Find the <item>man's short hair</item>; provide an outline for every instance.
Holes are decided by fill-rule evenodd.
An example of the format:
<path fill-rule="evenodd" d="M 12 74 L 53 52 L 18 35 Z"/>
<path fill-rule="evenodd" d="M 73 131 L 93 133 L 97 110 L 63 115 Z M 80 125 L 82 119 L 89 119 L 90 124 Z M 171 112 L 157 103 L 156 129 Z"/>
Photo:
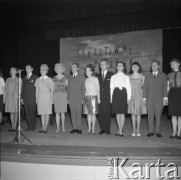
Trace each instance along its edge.
<path fill-rule="evenodd" d="M 78 66 L 76 67 L 79 68 L 79 64 L 77 63 L 73 63 L 72 66 L 74 65 Z"/>
<path fill-rule="evenodd" d="M 33 70 L 33 68 L 32 64 L 28 64 L 25 66 L 30 66 Z"/>
<path fill-rule="evenodd" d="M 153 60 L 152 63 L 153 65 L 154 62 L 158 64 L 159 67 L 161 65 L 160 61 L 156 60 Z"/>
<path fill-rule="evenodd" d="M 104 58 L 100 60 L 100 64 L 102 62 L 106 62 L 108 65 L 108 61 L 107 58 Z"/>

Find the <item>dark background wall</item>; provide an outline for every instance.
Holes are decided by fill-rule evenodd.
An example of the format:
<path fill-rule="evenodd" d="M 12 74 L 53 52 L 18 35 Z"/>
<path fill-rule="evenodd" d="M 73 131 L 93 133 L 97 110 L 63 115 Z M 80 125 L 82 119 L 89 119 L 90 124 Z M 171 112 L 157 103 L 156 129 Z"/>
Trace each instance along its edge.
<path fill-rule="evenodd" d="M 9 72 L 10 67 L 15 66 L 22 69 L 27 63 L 31 63 L 34 67 L 35 73 L 39 75 L 39 68 L 42 63 L 47 63 L 50 68 L 49 75 L 52 76 L 54 74 L 53 69 L 55 63 L 59 61 L 59 38 L 66 37 L 95 36 L 95 35 L 121 33 L 124 32 L 130 32 L 140 30 L 163 29 L 163 71 L 167 73 L 170 71 L 169 64 L 170 59 L 174 57 L 181 59 L 181 43 L 180 39 L 181 33 L 181 4 L 179 0 L 136 0 L 138 1 L 130 0 L 125 1 L 113 0 L 101 0 L 97 1 L 81 0 L 70 0 L 34 1 L 22 0 L 10 1 L 8 0 L 0 3 L 1 28 L 0 35 L 1 46 L 0 50 L 0 67 L 3 71 L 4 76 L 7 77 Z"/>

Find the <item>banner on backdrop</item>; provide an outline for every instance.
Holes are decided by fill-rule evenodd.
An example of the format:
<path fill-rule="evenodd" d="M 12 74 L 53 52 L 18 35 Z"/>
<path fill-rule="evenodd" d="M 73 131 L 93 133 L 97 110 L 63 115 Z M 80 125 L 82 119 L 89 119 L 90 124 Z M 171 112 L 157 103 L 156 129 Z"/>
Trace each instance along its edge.
<path fill-rule="evenodd" d="M 116 61 L 124 61 L 126 64 L 127 70 L 129 73 L 131 63 L 136 61 L 140 63 L 142 67 L 144 73 L 150 72 L 150 67 L 151 61 L 155 59 L 160 61 L 162 68 L 162 30 L 149 30 L 147 31 L 142 31 L 130 32 L 118 34 L 109 35 L 93 36 L 82 37 L 66 38 L 60 38 L 60 62 L 64 64 L 66 69 L 66 75 L 70 74 L 71 64 L 74 63 L 79 63 L 82 73 L 87 64 L 93 64 L 97 73 L 99 73 L 99 63 L 102 58 L 107 58 L 109 65 L 109 70 L 116 72 Z"/>

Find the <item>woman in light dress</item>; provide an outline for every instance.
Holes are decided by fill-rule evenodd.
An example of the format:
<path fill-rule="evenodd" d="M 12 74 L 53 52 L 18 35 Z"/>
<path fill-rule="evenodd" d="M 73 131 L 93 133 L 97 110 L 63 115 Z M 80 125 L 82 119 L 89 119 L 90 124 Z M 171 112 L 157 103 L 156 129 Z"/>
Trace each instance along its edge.
<path fill-rule="evenodd" d="M 128 108 L 128 113 L 131 114 L 133 130 L 132 132 L 132 136 L 141 136 L 140 128 L 141 116 L 142 114 L 146 114 L 147 113 L 146 109 L 146 105 L 144 104 L 143 103 L 143 89 L 144 79 L 144 75 L 142 75 L 142 70 L 141 65 L 137 62 L 133 62 L 131 66 L 130 79 L 131 87 L 131 91 L 132 93 L 130 102 Z"/>
<path fill-rule="evenodd" d="M 19 81 L 17 75 L 18 71 L 17 68 L 13 67 L 11 67 L 10 72 L 11 77 L 9 78 L 7 78 L 5 88 L 5 112 L 11 113 L 10 114 L 10 118 L 12 127 L 8 130 L 11 131 L 12 131 L 16 130 L 17 126 L 18 107 L 18 97 L 20 92 L 19 92 L 19 84 L 20 86 L 20 90 L 21 91 L 22 80 Z"/>
<path fill-rule="evenodd" d="M 43 63 L 40 67 L 40 71 L 41 77 L 38 78 L 35 83 L 36 91 L 36 99 L 38 114 L 41 115 L 41 119 L 42 127 L 40 131 L 38 132 L 43 133 L 47 133 L 47 128 L 49 120 L 49 115 L 52 114 L 53 95 L 54 87 L 54 83 L 51 78 L 47 76 L 48 70 L 49 70 L 48 65 L 44 64 Z"/>
<path fill-rule="evenodd" d="M 86 75 L 87 77 L 85 81 L 85 86 L 86 90 L 84 99 L 83 108 L 83 113 L 86 114 L 87 114 L 88 130 L 87 132 L 88 136 L 90 134 L 95 135 L 95 128 L 96 118 L 96 114 L 98 114 L 98 105 L 100 102 L 100 88 L 98 78 L 93 75 L 94 71 L 94 68 L 92 64 L 90 64 L 86 66 Z"/>
<path fill-rule="evenodd" d="M 54 110 L 56 114 L 56 123 L 57 127 L 56 132 L 59 132 L 60 120 L 60 116 L 61 114 L 62 131 L 65 132 L 65 114 L 67 111 L 67 81 L 68 81 L 65 75 L 64 76 L 65 70 L 65 68 L 63 64 L 59 63 L 56 63 L 54 69 L 57 74 L 57 75 L 53 77 L 54 87 L 55 85 L 54 96 Z"/>

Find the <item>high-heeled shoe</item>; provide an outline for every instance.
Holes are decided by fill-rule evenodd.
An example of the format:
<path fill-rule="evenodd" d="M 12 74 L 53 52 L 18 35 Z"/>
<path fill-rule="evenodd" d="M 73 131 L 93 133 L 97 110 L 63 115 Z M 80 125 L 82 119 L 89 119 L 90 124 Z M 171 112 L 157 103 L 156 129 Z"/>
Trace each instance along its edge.
<path fill-rule="evenodd" d="M 136 134 L 139 138 L 141 135 L 140 131 L 136 131 Z"/>
<path fill-rule="evenodd" d="M 123 137 L 123 134 L 120 134 L 116 133 L 115 136 Z"/>
<path fill-rule="evenodd" d="M 57 128 L 56 133 L 59 133 L 61 131 L 58 129 Z"/>
<path fill-rule="evenodd" d="M 92 132 L 91 135 L 95 135 L 95 132 Z"/>
<path fill-rule="evenodd" d="M 132 131 L 132 136 L 135 137 L 136 135 L 136 131 Z"/>
<path fill-rule="evenodd" d="M 168 138 L 172 139 L 177 138 L 177 135 L 172 135 Z"/>
<path fill-rule="evenodd" d="M 37 131 L 40 133 L 41 133 L 45 132 L 42 130 Z"/>
<path fill-rule="evenodd" d="M 7 131 L 13 131 L 13 128 L 11 128 Z"/>

